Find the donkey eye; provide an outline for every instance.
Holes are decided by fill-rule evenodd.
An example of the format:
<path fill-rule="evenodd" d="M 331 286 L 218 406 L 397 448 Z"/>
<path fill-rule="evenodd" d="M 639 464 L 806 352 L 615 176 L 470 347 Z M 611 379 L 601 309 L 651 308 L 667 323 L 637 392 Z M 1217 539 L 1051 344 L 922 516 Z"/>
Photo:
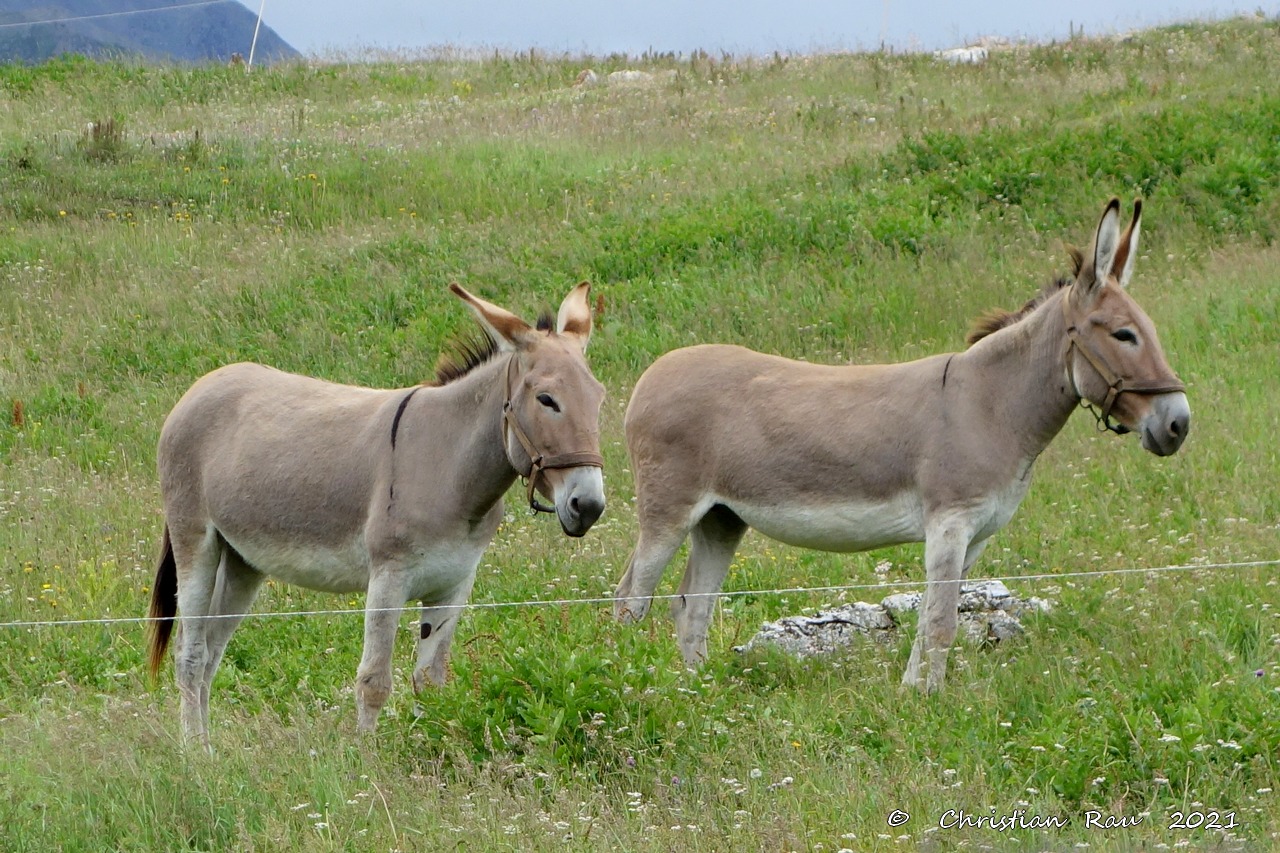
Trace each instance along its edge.
<path fill-rule="evenodd" d="M 1124 343 L 1133 344 L 1137 344 L 1137 338 L 1133 331 L 1126 328 L 1122 328 L 1112 333 L 1113 338 Z"/>
<path fill-rule="evenodd" d="M 560 412 L 560 408 L 557 402 L 548 394 L 544 393 L 540 393 L 537 397 L 538 402 L 545 407 L 548 408 L 554 412 Z"/>

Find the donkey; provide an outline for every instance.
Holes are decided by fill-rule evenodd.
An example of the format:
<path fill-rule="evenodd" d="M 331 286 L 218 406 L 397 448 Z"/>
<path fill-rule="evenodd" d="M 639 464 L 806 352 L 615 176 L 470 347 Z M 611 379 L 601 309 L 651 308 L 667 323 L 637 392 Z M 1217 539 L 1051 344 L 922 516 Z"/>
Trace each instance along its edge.
<path fill-rule="evenodd" d="M 154 678 L 162 664 L 176 615 L 180 625 L 175 656 L 184 736 L 208 742 L 209 689 L 229 639 L 267 577 L 334 594 L 367 591 L 363 654 L 355 680 L 359 731 L 371 731 L 392 687 L 391 649 L 401 610 L 410 599 L 422 602 L 414 690 L 445 680 L 449 646 L 483 554 L 502 518 L 502 496 L 518 476 L 528 477 L 528 500 L 536 510 L 555 513 L 566 535 L 580 538 L 600 516 L 605 506 L 598 424 L 604 390 L 583 359 L 593 326 L 585 281 L 567 294 L 554 321 L 546 315 L 536 327 L 453 284 L 451 288 L 477 316 L 487 339 L 441 359 L 435 382 L 395 391 L 338 385 L 245 362 L 224 367 L 197 380 L 164 422 L 158 446 L 158 468 L 165 518 L 162 551 L 151 603 L 150 669 Z M 552 500 L 553 508 L 540 503 L 535 491 Z"/>
<path fill-rule="evenodd" d="M 940 690 L 957 627 L 960 584 L 992 535 L 1008 522 L 1027 491 L 1033 464 L 1079 404 L 1100 406 L 1099 424 L 1116 432 L 1137 431 L 1144 449 L 1163 457 L 1179 450 L 1191 421 L 1184 386 L 1169 368 L 1150 319 L 1126 291 L 1137 252 L 1141 201 L 1123 235 L 1119 228 L 1119 199 L 1108 202 L 1087 253 L 1073 252 L 1075 278 L 1064 278 L 1016 313 L 989 316 L 970 337 L 968 350 L 897 364 L 822 367 L 731 346 L 693 346 L 660 357 L 638 380 L 623 421 L 635 480 L 639 536 L 615 595 L 614 615 L 625 622 L 644 618 L 664 568 L 691 533 L 687 567 L 672 607 L 681 653 L 689 666 L 706 659 L 708 621 L 735 551 L 748 527 L 784 543 L 834 552 L 854 552 L 907 542 L 924 541 L 926 580 L 920 625 L 902 683 L 930 691 Z"/>

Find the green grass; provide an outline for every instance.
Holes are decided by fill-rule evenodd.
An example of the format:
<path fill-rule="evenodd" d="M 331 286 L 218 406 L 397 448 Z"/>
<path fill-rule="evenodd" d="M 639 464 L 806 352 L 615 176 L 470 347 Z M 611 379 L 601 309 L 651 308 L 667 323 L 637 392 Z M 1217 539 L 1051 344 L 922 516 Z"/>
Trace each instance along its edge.
<path fill-rule="evenodd" d="M 414 634 L 407 616 L 396 654 L 397 687 L 374 739 L 355 738 L 352 684 L 362 636 L 359 596 L 336 597 L 270 584 L 257 611 L 343 611 L 299 618 L 251 617 L 235 636 L 213 689 L 214 755 L 180 749 L 173 681 L 147 685 L 141 623 L 0 627 L 0 816 L 7 849 L 779 849 L 1056 849 L 1269 848 L 1280 831 L 1280 661 L 1276 566 L 1072 577 L 1075 572 L 1277 559 L 1279 508 L 1275 379 L 1280 303 L 1280 101 L 1274 94 L 1280 27 L 1255 19 L 997 52 L 981 67 L 950 67 L 923 56 L 853 55 L 765 59 L 496 57 L 289 66 L 254 72 L 62 60 L 0 71 L 0 622 L 144 616 L 161 523 L 153 453 L 162 417 L 199 374 L 244 358 L 343 382 L 402 387 L 430 375 L 438 352 L 471 323 L 450 280 L 530 317 L 586 278 L 603 301 L 589 359 L 609 391 L 602 419 L 609 509 L 587 538 L 571 542 L 516 501 L 484 560 L 444 688 L 415 697 L 408 688 Z M 703 671 L 684 671 L 662 606 L 641 626 L 618 626 L 602 603 L 506 608 L 504 602 L 608 596 L 622 571 L 636 528 L 620 422 L 633 383 L 655 357 L 676 346 L 719 340 L 820 362 L 891 361 L 960 348 L 971 318 L 993 306 L 1016 307 L 1068 266 L 1064 243 L 1084 244 L 1111 194 L 1147 200 L 1134 294 L 1155 320 L 1171 363 L 1189 387 L 1194 427 L 1180 454 L 1160 460 L 1076 417 L 1039 461 L 1036 486 L 974 571 L 981 576 L 1053 575 L 1009 585 L 1055 603 L 1013 646 L 954 651 L 947 693 L 926 699 L 897 689 L 911 634 L 822 662 L 733 653 L 766 619 L 885 592 L 765 593 L 764 589 L 857 584 L 921 580 L 919 545 L 843 557 L 786 548 L 751 534 L 736 559 Z M 676 72 L 650 88 L 572 87 L 585 66 Z M 1067 822 L 1051 830 L 938 826 L 956 808 L 978 816 L 1023 813 Z M 1216 810 L 1236 816 L 1230 832 L 1169 828 L 1172 815 Z M 1106 830 L 1084 825 L 1091 811 L 1143 822 Z M 913 815 L 901 828 L 885 822 L 895 808 Z M 678 560 L 660 591 L 675 590 Z"/>

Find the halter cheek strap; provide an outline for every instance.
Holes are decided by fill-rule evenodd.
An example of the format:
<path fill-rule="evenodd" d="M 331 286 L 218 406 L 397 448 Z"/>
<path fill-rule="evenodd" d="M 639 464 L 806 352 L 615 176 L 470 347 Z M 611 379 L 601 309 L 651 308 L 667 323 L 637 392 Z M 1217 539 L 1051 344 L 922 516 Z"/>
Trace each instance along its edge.
<path fill-rule="evenodd" d="M 503 429 L 504 447 L 508 432 L 514 435 L 530 460 L 530 468 L 527 478 L 527 497 L 531 508 L 537 512 L 554 513 L 555 509 L 540 502 L 536 494 L 536 486 L 546 470 L 587 466 L 603 468 L 604 460 L 599 453 L 592 451 L 581 451 L 549 455 L 539 452 L 518 422 L 512 404 L 513 367 L 515 360 L 514 354 L 508 365 L 506 380 L 506 392 L 503 408 Z"/>
<path fill-rule="evenodd" d="M 1129 431 L 1125 426 L 1110 423 L 1110 415 L 1116 401 L 1123 392 L 1153 395 L 1185 391 L 1185 385 L 1173 375 L 1162 379 L 1139 380 L 1127 379 L 1120 375 L 1109 366 L 1103 356 L 1088 339 L 1081 337 L 1079 330 L 1066 314 L 1066 301 L 1064 297 L 1062 304 L 1067 326 L 1068 345 L 1066 355 L 1066 370 L 1073 391 L 1083 406 L 1096 416 L 1099 431 L 1109 430 L 1121 435 Z M 1107 384 L 1108 390 L 1098 413 L 1093 410 L 1091 401 L 1087 400 L 1077 387 L 1072 362 L 1073 349 L 1077 351 L 1084 357 Z"/>

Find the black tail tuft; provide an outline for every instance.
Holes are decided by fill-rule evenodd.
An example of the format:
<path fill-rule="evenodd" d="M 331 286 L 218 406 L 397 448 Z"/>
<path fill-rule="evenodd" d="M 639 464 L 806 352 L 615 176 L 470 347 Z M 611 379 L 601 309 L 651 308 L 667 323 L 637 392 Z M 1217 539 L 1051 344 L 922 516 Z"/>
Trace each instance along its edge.
<path fill-rule="evenodd" d="M 177 588 L 176 565 L 167 524 L 164 531 L 157 571 L 153 587 L 149 615 L 152 621 L 151 625 L 149 649 L 149 671 L 153 680 L 157 678 L 170 642 L 177 606 Z"/>

